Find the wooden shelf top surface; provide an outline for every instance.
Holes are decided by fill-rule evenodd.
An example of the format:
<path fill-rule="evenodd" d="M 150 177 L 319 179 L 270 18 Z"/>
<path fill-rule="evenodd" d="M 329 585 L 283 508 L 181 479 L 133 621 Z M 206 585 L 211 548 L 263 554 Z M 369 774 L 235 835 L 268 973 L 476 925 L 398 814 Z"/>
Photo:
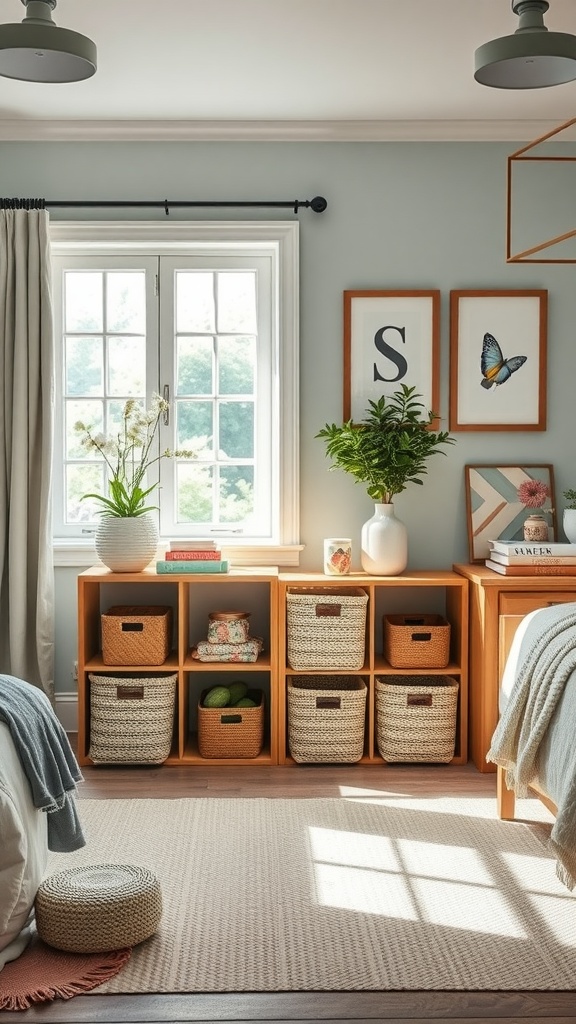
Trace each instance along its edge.
<path fill-rule="evenodd" d="M 78 579 L 94 581 L 101 583 L 131 583 L 135 582 L 158 583 L 167 583 L 183 581 L 191 583 L 200 580 L 218 583 L 232 579 L 239 581 L 248 578 L 267 582 L 272 579 L 278 579 L 278 567 L 244 567 L 232 568 L 226 573 L 201 573 L 195 572 L 173 573 L 157 573 L 155 567 L 150 566 L 139 572 L 114 572 L 103 565 L 95 565 L 78 574 Z"/>

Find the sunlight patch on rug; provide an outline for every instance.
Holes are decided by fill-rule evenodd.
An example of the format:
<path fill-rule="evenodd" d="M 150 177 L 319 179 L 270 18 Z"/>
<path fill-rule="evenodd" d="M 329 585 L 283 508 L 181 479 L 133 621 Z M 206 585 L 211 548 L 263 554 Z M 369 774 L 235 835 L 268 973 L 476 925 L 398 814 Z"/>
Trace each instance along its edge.
<path fill-rule="evenodd" d="M 76 865 L 109 861 L 138 863 L 160 874 L 165 909 L 158 934 L 134 949 L 130 961 L 118 976 L 98 988 L 98 993 L 408 990 L 563 990 L 576 988 L 576 898 L 555 877 L 555 859 L 531 825 L 497 820 L 494 801 L 452 798 L 414 800 L 373 794 L 345 799 L 268 799 L 80 800 L 79 809 L 88 843 L 77 853 L 51 856 L 50 872 Z"/>

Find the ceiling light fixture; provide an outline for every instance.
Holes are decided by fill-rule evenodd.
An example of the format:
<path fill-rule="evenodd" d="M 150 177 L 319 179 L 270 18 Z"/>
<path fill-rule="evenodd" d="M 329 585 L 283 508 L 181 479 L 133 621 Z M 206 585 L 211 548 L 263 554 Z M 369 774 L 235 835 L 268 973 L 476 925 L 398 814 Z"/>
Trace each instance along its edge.
<path fill-rule="evenodd" d="M 95 44 L 87 37 L 79 33 L 59 27 L 52 20 L 52 13 L 58 0 L 21 0 L 27 10 L 23 22 L 0 25 L 0 76 L 26 81 L 49 83 L 80 81 L 89 78 L 95 73 L 97 65 L 97 52 Z"/>
<path fill-rule="evenodd" d="M 475 53 L 475 80 L 484 85 L 506 89 L 533 89 L 559 85 L 576 79 L 576 36 L 567 33 L 549 32 L 544 24 L 543 16 L 549 7 L 548 0 L 511 0 L 512 11 L 519 16 L 519 26 L 514 34 L 495 39 L 479 47 Z"/>

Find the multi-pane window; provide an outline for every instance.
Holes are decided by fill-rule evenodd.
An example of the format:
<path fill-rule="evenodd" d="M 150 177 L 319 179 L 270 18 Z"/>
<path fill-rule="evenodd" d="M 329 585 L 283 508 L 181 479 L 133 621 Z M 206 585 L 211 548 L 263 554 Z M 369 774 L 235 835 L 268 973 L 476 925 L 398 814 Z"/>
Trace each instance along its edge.
<path fill-rule="evenodd" d="M 122 408 L 129 397 L 148 407 L 155 392 L 169 398 L 169 416 L 161 423 L 158 451 L 192 449 L 194 458 L 164 458 L 156 465 L 160 487 L 152 493 L 159 508 L 159 529 L 164 537 L 217 535 L 237 544 L 288 545 L 298 543 L 296 506 L 297 484 L 297 339 L 294 297 L 282 296 L 282 271 L 293 270 L 292 260 L 282 260 L 278 242 L 202 245 L 197 252 L 193 244 L 171 246 L 163 239 L 156 253 L 125 250 L 129 245 L 87 245 L 85 252 L 66 253 L 66 243 L 55 234 L 53 276 L 58 363 L 55 480 L 55 535 L 63 537 L 89 537 L 98 523 L 97 504 L 81 497 L 90 492 L 107 493 L 107 468 L 103 458 L 79 445 L 78 423 L 109 437 L 120 429 Z"/>

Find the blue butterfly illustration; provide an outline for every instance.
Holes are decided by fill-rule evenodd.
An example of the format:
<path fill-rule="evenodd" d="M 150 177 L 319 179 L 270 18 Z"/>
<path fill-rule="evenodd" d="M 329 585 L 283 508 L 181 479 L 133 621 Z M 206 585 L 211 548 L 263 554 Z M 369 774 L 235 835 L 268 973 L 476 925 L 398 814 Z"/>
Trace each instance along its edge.
<path fill-rule="evenodd" d="M 502 384 L 510 378 L 513 372 L 519 369 L 527 360 L 526 356 L 515 356 L 504 359 L 499 343 L 490 333 L 484 335 L 481 359 L 481 369 L 484 379 L 480 382 L 482 387 L 490 389 Z"/>

